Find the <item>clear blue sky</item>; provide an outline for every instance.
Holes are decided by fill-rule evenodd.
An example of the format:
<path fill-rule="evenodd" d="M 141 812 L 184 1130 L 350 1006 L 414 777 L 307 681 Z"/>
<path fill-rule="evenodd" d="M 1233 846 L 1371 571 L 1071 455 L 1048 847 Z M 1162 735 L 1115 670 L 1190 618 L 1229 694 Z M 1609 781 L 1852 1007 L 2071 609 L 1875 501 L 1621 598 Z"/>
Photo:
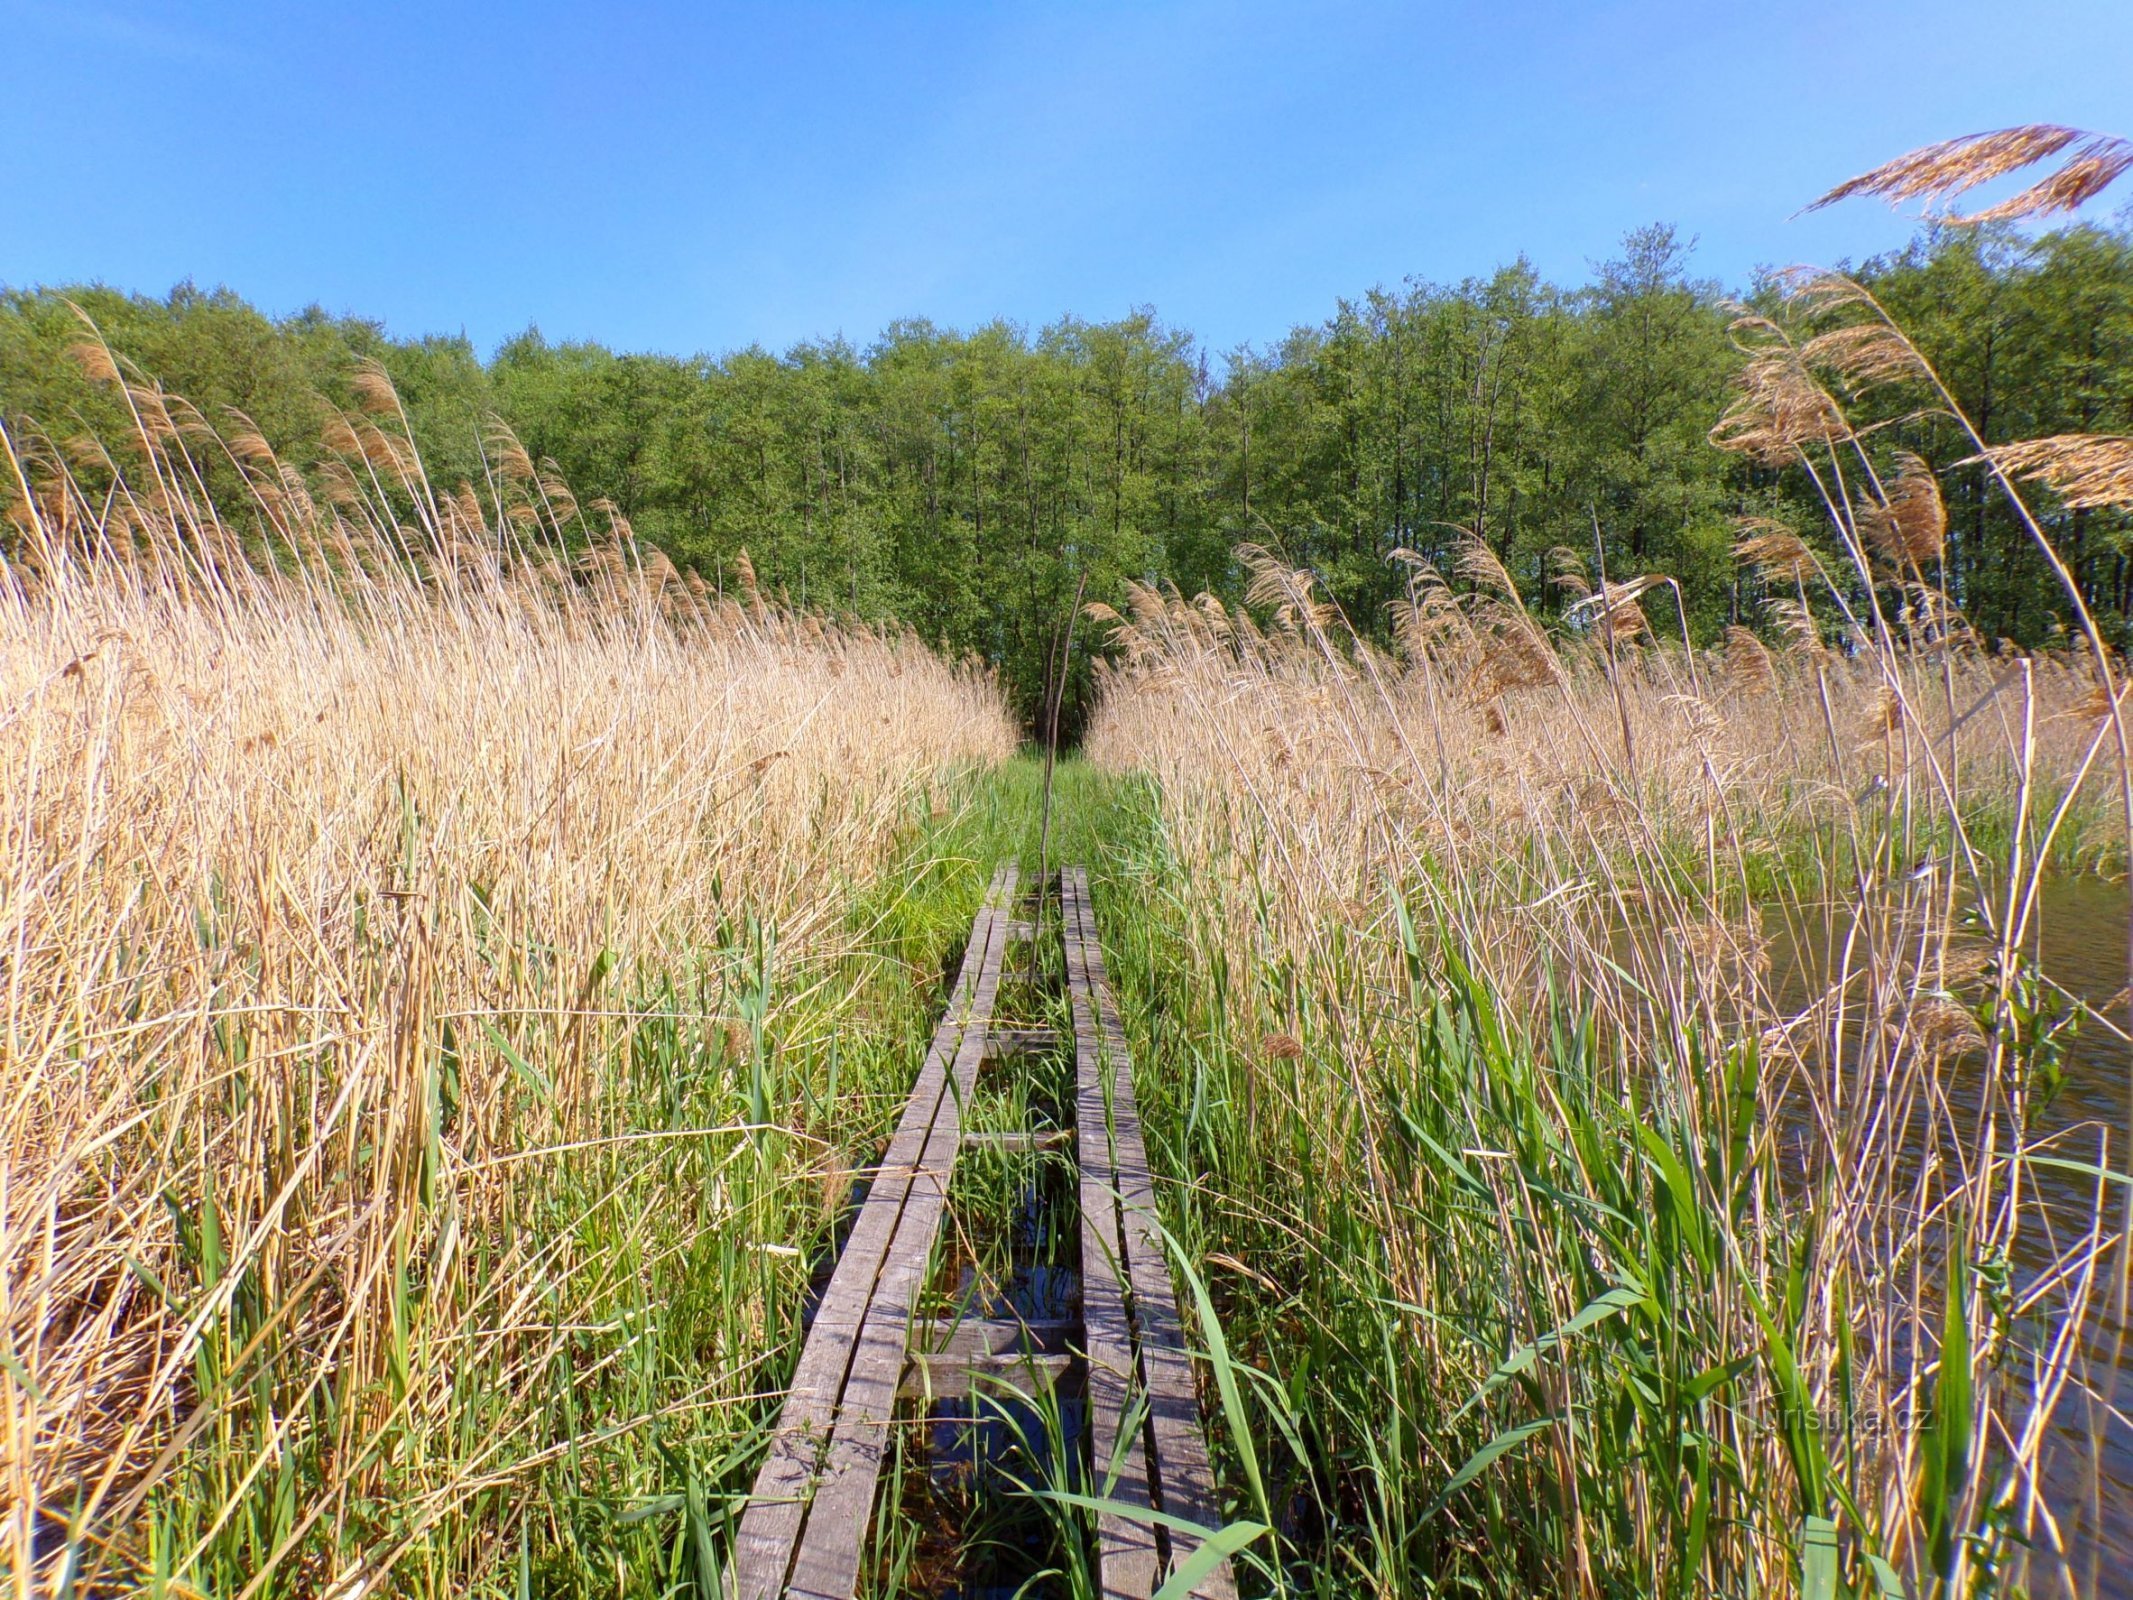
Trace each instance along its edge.
<path fill-rule="evenodd" d="M 1921 142 L 2015 122 L 2045 119 L 2133 134 L 2133 0 L 1791 0 L 1787 3 L 1449 3 L 833 4 L 173 4 L 134 0 L 0 0 L 0 283 L 102 280 L 131 290 L 225 283 L 277 314 L 311 303 L 382 318 L 395 334 L 465 331 L 484 353 L 519 328 L 683 354 L 842 333 L 863 344 L 892 318 L 921 314 L 950 325 L 1113 316 L 1146 304 L 1216 349 L 1267 342 L 1375 283 L 1484 274 L 1523 250 L 1550 276 L 1576 280 L 1632 225 L 1666 219 L 1700 238 L 1699 270 L 1738 283 L 1758 264 L 1857 256 L 1902 241 L 1910 226 L 1866 201 L 1790 222 L 1787 216 L 1828 185 Z"/>

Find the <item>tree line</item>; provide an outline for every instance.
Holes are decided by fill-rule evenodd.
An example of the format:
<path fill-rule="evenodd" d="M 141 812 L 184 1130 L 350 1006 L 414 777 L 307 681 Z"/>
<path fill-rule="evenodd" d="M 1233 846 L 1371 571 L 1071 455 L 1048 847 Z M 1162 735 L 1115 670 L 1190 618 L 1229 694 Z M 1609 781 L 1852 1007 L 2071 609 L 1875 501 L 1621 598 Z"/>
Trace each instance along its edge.
<path fill-rule="evenodd" d="M 1270 346 L 1215 353 L 1147 310 L 1105 323 L 1069 317 L 1035 331 L 1002 321 L 964 332 L 902 320 L 864 348 L 839 340 L 684 358 L 549 340 L 532 328 L 483 358 L 463 337 L 393 338 L 379 323 L 312 310 L 275 320 L 229 291 L 182 286 L 161 299 L 90 286 L 0 293 L 0 415 L 19 437 L 123 432 L 122 402 L 66 358 L 88 314 L 112 349 L 211 419 L 239 412 L 289 460 L 317 450 L 363 359 L 390 373 L 435 483 L 484 482 L 489 419 L 498 419 L 590 504 L 600 500 L 678 563 L 722 584 L 745 548 L 762 583 L 808 606 L 904 620 L 928 638 L 997 662 L 1025 714 L 1033 717 L 1062 614 L 1084 578 L 1089 598 L 1118 602 L 1129 579 L 1239 596 L 1236 546 L 1256 542 L 1313 571 L 1358 627 L 1377 632 L 1411 572 L 1396 549 L 1448 566 L 1468 537 L 1484 542 L 1542 611 L 1564 602 L 1551 580 L 1564 552 L 1614 578 L 1659 571 L 1678 579 L 1698 638 L 1759 618 L 1760 581 L 1734 554 L 1734 517 L 1754 513 L 1819 523 L 1804 476 L 1717 451 L 1708 441 L 1741 358 L 1729 333 L 1734 298 L 1692 272 L 1689 244 L 1665 225 L 1635 230 L 1580 286 L 1550 284 L 1522 259 L 1483 279 L 1372 289 Z M 1992 442 L 2067 432 L 2133 433 L 2133 225 L 2023 235 L 2006 229 L 1936 230 L 1854 272 L 1908 332 Z M 1879 450 L 1915 449 L 1942 471 L 1949 516 L 1945 587 L 1981 634 L 2035 646 L 2055 637 L 2063 607 L 2044 564 L 1948 424 L 1915 393 L 1865 396 Z M 2091 604 L 2124 635 L 2133 589 L 2124 516 L 2043 509 Z"/>

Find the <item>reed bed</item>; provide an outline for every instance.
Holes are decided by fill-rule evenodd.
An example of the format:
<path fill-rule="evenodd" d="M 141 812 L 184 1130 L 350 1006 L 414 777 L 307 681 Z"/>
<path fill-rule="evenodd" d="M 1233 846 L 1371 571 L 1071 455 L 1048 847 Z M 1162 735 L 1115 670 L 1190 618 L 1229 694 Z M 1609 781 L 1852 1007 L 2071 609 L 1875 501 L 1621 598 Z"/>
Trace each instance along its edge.
<path fill-rule="evenodd" d="M 1418 566 L 1392 652 L 1372 648 L 1276 555 L 1248 548 L 1250 607 L 1141 590 L 1128 617 L 1105 614 L 1120 649 L 1087 743 L 1093 760 L 1154 777 L 1162 824 L 1140 894 L 1159 930 L 1123 962 L 1146 1031 L 1180 1224 L 1214 1283 L 1231 1347 L 1259 1365 L 1258 1425 L 1233 1444 L 1244 1511 L 1277 1529 L 1255 1554 L 1269 1586 L 1292 1592 L 1699 1595 L 2098 1592 L 2128 1537 L 2102 1457 L 2126 1319 L 2120 1129 L 2050 1116 L 2069 1029 L 2113 1023 L 2056 991 L 2034 957 L 2049 873 L 2124 861 L 2122 664 L 2098 646 L 2030 657 L 1976 641 L 1930 578 L 1943 525 L 1930 470 L 1851 432 L 1842 402 L 1867 380 L 1931 382 L 1923 363 L 1856 287 L 1822 277 L 1795 283 L 1787 316 L 1743 325 L 1758 354 L 1718 442 L 1806 468 L 1831 487 L 1822 535 L 1745 518 L 1741 554 L 1768 582 L 1767 625 L 1714 651 L 1682 649 L 1663 575 L 1598 584 L 1561 556 L 1569 603 L 1542 618 L 1478 541 L 1450 575 Z"/>
<path fill-rule="evenodd" d="M 906 839 L 1015 737 L 992 678 L 891 631 L 808 616 L 680 574 L 497 435 L 489 484 L 448 494 L 429 485 L 389 385 L 370 372 L 311 470 L 285 467 L 239 419 L 205 420 L 89 340 L 82 359 L 129 399 L 139 432 L 117 443 L 8 439 L 12 534 L 0 597 L 0 941 L 5 1013 L 0 1095 L 0 1559 L 21 1594 L 663 1593 L 710 1576 L 735 1480 L 792 1343 L 808 1263 L 893 1106 L 936 971 L 925 930 L 897 920 Z"/>

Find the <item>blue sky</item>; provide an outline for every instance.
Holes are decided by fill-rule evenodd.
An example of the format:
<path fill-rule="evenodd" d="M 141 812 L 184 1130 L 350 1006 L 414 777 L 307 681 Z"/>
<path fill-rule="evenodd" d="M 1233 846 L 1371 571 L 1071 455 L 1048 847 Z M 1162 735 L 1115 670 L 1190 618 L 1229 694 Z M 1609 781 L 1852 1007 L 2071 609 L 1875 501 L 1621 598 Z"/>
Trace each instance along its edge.
<path fill-rule="evenodd" d="M 2133 0 L 1855 0 L 1855 4 L 1453 3 L 834 4 L 170 4 L 133 0 L 0 0 L 0 283 L 94 280 L 159 293 L 180 279 L 227 284 L 274 313 L 310 304 L 382 318 L 394 333 L 466 332 L 484 352 L 520 328 L 683 354 L 841 333 L 863 345 L 891 319 L 919 314 L 949 325 L 1114 316 L 1147 304 L 1215 350 L 1269 341 L 1376 283 L 1484 274 L 1523 251 L 1549 276 L 1576 281 L 1633 225 L 1663 219 L 1700 238 L 1699 271 L 1739 283 L 1759 264 L 1854 257 L 1901 242 L 1910 224 L 1866 202 L 1787 220 L 1826 186 L 1918 143 L 2014 122 L 2044 119 L 2133 134 Z"/>

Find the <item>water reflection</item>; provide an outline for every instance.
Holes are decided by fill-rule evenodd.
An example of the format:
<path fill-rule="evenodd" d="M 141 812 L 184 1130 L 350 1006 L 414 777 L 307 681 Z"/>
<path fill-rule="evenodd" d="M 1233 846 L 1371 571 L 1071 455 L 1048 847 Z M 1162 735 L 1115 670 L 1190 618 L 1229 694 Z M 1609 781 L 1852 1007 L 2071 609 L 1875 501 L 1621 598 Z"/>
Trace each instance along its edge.
<path fill-rule="evenodd" d="M 2046 884 L 2031 953 L 2049 983 L 2100 1015 L 2083 1015 L 2065 1037 L 2062 1080 L 2047 1104 L 2033 1114 L 2032 1133 L 2062 1165 L 2031 1164 L 2032 1208 L 2013 1255 L 2018 1292 L 2086 1233 L 2097 1211 L 2099 1180 L 2077 1168 L 2107 1154 L 2108 1166 L 2125 1172 L 2133 1133 L 2129 1091 L 2133 1047 L 2126 1039 L 2127 929 L 2133 898 L 2125 884 L 2069 877 Z M 2039 1556 L 2031 1584 L 2039 1595 L 2061 1590 L 2133 1600 L 2133 1425 L 2124 1413 L 2133 1395 L 2133 1355 L 2121 1301 L 2113 1294 L 2125 1259 L 2113 1248 L 2099 1272 L 2086 1336 L 2086 1392 L 2071 1389 L 2059 1409 L 2043 1462 L 2044 1490 L 2070 1554 L 2066 1571 Z M 1825 992 L 1844 937 L 1844 920 L 1770 916 L 1769 983 L 1780 1006 L 1794 1013 Z M 1982 1096 L 1981 1072 L 1974 1052 L 1946 1075 L 1947 1105 L 1959 1128 L 1974 1127 Z M 2129 1195 L 2121 1183 L 2104 1190 L 2104 1236 L 2117 1233 Z M 2048 1340 L 2055 1329 L 2031 1325 L 2030 1341 Z"/>
<path fill-rule="evenodd" d="M 2038 959 L 2046 977 L 2103 1016 L 2086 1019 L 2070 1044 L 2063 1084 L 2037 1121 L 2039 1134 L 2058 1134 L 2058 1152 L 2070 1159 L 2094 1161 L 2102 1150 L 2119 1172 L 2129 1168 L 2129 1067 L 2133 1054 L 2125 1039 L 2129 892 L 2126 885 L 2079 877 L 2049 884 L 2042 908 Z M 2124 1255 L 2112 1252 L 2112 1271 L 2103 1275 L 2089 1344 L 2091 1396 L 2073 1396 L 2060 1412 L 2056 1447 L 2047 1455 L 2046 1474 L 2056 1493 L 2087 1501 L 2075 1519 L 2073 1573 L 2083 1592 L 2133 1598 L 2133 1428 L 2124 1411 L 2133 1390 L 2122 1302 L 2112 1294 Z M 2064 1168 L 2037 1166 L 2032 1169 L 2047 1214 L 2061 1230 L 2086 1226 L 2097 1204 L 2097 1180 Z M 2123 1185 L 2104 1196 L 2107 1234 L 2123 1219 L 2127 1196 Z"/>

